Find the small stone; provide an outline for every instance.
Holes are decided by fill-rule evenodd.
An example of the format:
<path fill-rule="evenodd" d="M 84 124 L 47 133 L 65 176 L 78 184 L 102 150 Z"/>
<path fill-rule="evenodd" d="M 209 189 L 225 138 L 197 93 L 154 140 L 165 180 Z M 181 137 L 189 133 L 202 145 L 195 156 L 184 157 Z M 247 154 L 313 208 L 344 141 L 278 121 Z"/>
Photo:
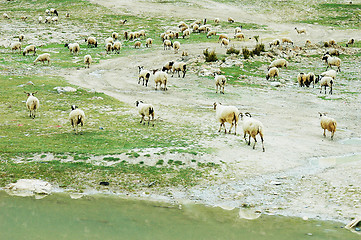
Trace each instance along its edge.
<path fill-rule="evenodd" d="M 357 227 L 356 226 L 355 231 L 361 231 L 361 229 Z"/>
<path fill-rule="evenodd" d="M 307 233 L 308 236 L 312 236 L 314 234 L 310 233 Z"/>
<path fill-rule="evenodd" d="M 309 219 L 307 218 L 309 217 L 305 216 L 304 215 L 303 220 L 307 221 Z"/>

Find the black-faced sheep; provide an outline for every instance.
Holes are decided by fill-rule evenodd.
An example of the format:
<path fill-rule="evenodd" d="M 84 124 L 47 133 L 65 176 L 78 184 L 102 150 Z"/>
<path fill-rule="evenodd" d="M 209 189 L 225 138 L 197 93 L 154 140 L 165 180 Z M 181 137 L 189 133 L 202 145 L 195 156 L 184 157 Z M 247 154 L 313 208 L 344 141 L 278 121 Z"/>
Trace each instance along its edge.
<path fill-rule="evenodd" d="M 176 41 L 173 43 L 173 46 L 175 53 L 178 53 L 178 51 L 180 48 L 180 42 Z"/>
<path fill-rule="evenodd" d="M 20 34 L 18 38 L 19 38 L 19 42 L 20 42 L 24 41 L 24 37 L 26 37 L 22 34 Z"/>
<path fill-rule="evenodd" d="M 230 23 L 234 23 L 234 19 L 232 17 L 228 17 L 228 22 Z"/>
<path fill-rule="evenodd" d="M 50 62 L 50 54 L 48 53 L 44 53 L 40 55 L 34 60 L 33 64 L 35 65 L 38 61 L 43 62 L 43 64 L 47 61 L 49 66 Z"/>
<path fill-rule="evenodd" d="M 348 44 L 347 42 L 346 47 L 352 46 L 355 42 L 355 39 L 351 38 L 350 40 L 349 38 Z"/>
<path fill-rule="evenodd" d="M 140 84 L 140 81 L 143 80 L 143 85 L 147 86 L 149 79 L 151 75 L 150 71 L 143 69 L 145 67 L 141 66 L 138 66 L 139 73 L 138 78 L 138 84 Z"/>
<path fill-rule="evenodd" d="M 91 46 L 97 47 L 98 44 L 96 38 L 92 37 L 87 37 L 89 38 L 85 38 L 85 42 L 87 42 L 87 45 L 91 47 L 93 47 Z"/>
<path fill-rule="evenodd" d="M 169 49 L 173 46 L 173 43 L 169 40 L 164 40 L 163 44 L 164 48 L 164 50 Z"/>
<path fill-rule="evenodd" d="M 36 49 L 35 45 L 28 45 L 28 47 L 27 45 L 23 51 L 23 54 L 24 56 L 29 53 L 31 52 L 35 52 L 33 53 L 34 57 L 36 53 Z"/>
<path fill-rule="evenodd" d="M 58 16 L 58 11 L 56 9 L 52 8 L 51 7 L 50 12 L 51 15 L 54 14 L 57 16 Z"/>
<path fill-rule="evenodd" d="M 138 109 L 139 114 L 141 115 L 141 119 L 140 123 L 144 122 L 143 124 L 145 125 L 145 117 L 149 118 L 148 119 L 148 127 L 151 120 L 154 121 L 154 108 L 152 104 L 146 104 L 141 101 L 136 101 L 136 103 L 135 104 Z M 154 126 L 154 123 L 151 125 Z"/>
<path fill-rule="evenodd" d="M 182 37 L 183 39 L 187 37 L 189 37 L 191 32 L 190 33 L 190 29 L 185 29 L 187 30 L 183 31 Z"/>
<path fill-rule="evenodd" d="M 112 45 L 113 47 L 112 43 L 107 43 L 105 46 L 106 53 L 109 54 L 110 51 L 111 53 L 112 49 Z"/>
<path fill-rule="evenodd" d="M 215 18 L 214 20 L 215 24 L 219 24 L 220 23 L 220 19 L 219 18 Z"/>
<path fill-rule="evenodd" d="M 253 118 L 251 116 L 249 113 L 245 113 L 244 115 L 241 113 L 240 112 L 242 122 L 242 126 L 244 134 L 244 138 L 247 144 L 250 145 L 251 137 L 255 140 L 253 147 L 254 150 L 257 142 L 256 137 L 259 134 L 261 138 L 263 153 L 265 150 L 263 136 L 263 125 L 260 121 Z M 248 144 L 247 141 L 247 135 L 249 135 Z"/>
<path fill-rule="evenodd" d="M 167 91 L 167 84 L 168 74 L 166 72 L 160 71 L 155 72 L 155 69 L 153 72 L 154 76 L 155 88 L 156 91 L 158 87 L 158 83 L 160 88 L 160 89 L 165 91 L 166 89 Z M 162 87 L 163 84 L 163 88 Z"/>
<path fill-rule="evenodd" d="M 227 45 L 228 46 L 230 41 L 227 39 L 223 38 L 221 41 L 221 46 L 225 46 L 227 49 Z"/>
<path fill-rule="evenodd" d="M 226 84 L 227 80 L 226 76 L 222 75 L 216 75 L 215 73 L 215 79 L 216 93 L 218 93 L 218 86 L 220 90 L 220 93 L 224 94 L 224 88 Z"/>
<path fill-rule="evenodd" d="M 273 67 L 269 69 L 267 74 L 266 76 L 266 80 L 270 80 L 268 79 L 273 78 L 275 80 L 276 77 L 279 77 L 279 69 L 277 67 Z"/>
<path fill-rule="evenodd" d="M 302 33 L 306 34 L 306 30 L 304 28 L 300 29 L 297 29 L 297 27 L 295 27 L 295 31 L 296 30 L 298 34 L 302 34 Z"/>
<path fill-rule="evenodd" d="M 119 39 L 118 38 L 118 33 L 117 32 L 113 32 L 112 34 L 112 38 L 115 40 Z"/>
<path fill-rule="evenodd" d="M 329 95 L 330 94 L 332 94 L 332 89 L 334 81 L 335 80 L 331 77 L 322 77 L 320 81 L 319 80 L 320 84 L 320 94 L 322 91 L 322 87 L 325 87 L 325 95 L 326 93 L 326 88 L 329 87 L 330 87 Z"/>
<path fill-rule="evenodd" d="M 122 46 L 121 42 L 117 41 L 112 45 L 112 51 L 116 51 L 117 54 L 120 54 L 120 50 Z"/>
<path fill-rule="evenodd" d="M 321 118 L 321 122 L 320 123 L 321 127 L 324 131 L 323 136 L 326 137 L 326 130 L 330 131 L 331 133 L 331 140 L 333 140 L 333 137 L 336 130 L 337 124 L 336 120 L 332 118 L 326 116 L 326 113 L 323 113 L 323 114 L 319 112 Z"/>
<path fill-rule="evenodd" d="M 216 36 L 217 34 L 215 30 L 212 30 L 207 33 L 207 38 L 208 38 L 212 36 Z"/>
<path fill-rule="evenodd" d="M 168 74 L 169 70 L 171 70 L 172 69 L 174 62 L 175 61 L 170 61 L 168 62 L 163 66 L 162 71 L 166 71 Z"/>
<path fill-rule="evenodd" d="M 180 77 L 180 74 L 179 73 L 182 72 L 183 72 L 183 78 L 185 77 L 186 71 L 187 70 L 186 67 L 186 63 L 184 62 L 175 62 L 172 67 L 172 78 L 175 72 L 177 72 L 178 73 L 178 77 Z"/>
<path fill-rule="evenodd" d="M 152 46 L 153 42 L 153 39 L 151 38 L 147 38 L 146 40 L 146 44 L 145 44 L 147 48 Z"/>
<path fill-rule="evenodd" d="M 54 17 L 51 19 L 52 23 L 57 23 L 59 19 L 57 18 L 59 17 Z"/>
<path fill-rule="evenodd" d="M 90 68 L 90 64 L 92 63 L 92 59 L 91 55 L 85 55 L 84 58 L 84 63 L 88 66 L 86 67 Z"/>
<path fill-rule="evenodd" d="M 67 43 L 63 46 L 66 47 L 69 49 L 70 53 L 74 54 L 78 54 L 80 50 L 80 47 L 78 43 L 71 43 L 69 44 Z"/>
<path fill-rule="evenodd" d="M 37 98 L 33 95 L 37 93 L 38 92 L 30 93 L 24 91 L 24 93 L 26 93 L 28 97 L 27 102 L 26 100 L 26 105 L 29 111 L 30 112 L 29 117 L 35 118 L 36 114 L 36 111 L 39 107 L 40 106 L 38 98 Z"/>
<path fill-rule="evenodd" d="M 43 23 L 47 23 L 50 24 L 51 23 L 51 19 L 53 19 L 49 16 L 45 18 L 45 22 Z"/>
<path fill-rule="evenodd" d="M 231 126 L 228 132 L 229 133 L 231 133 L 231 129 L 235 126 L 235 136 L 236 134 L 236 128 L 238 123 L 239 117 L 239 113 L 238 109 L 234 106 L 224 106 L 220 103 L 216 103 L 216 101 L 213 105 L 214 110 L 216 110 L 216 118 L 219 123 L 220 121 L 220 127 L 218 131 L 219 132 L 220 132 L 223 125 L 225 132 L 226 133 L 227 133 L 226 126 L 225 128 L 225 123 L 227 122 L 231 124 Z"/>
<path fill-rule="evenodd" d="M 12 43 L 10 46 L 10 47 L 12 51 L 19 50 L 20 52 L 18 53 L 21 53 L 21 43 L 19 42 L 14 42 L 16 43 Z"/>
<path fill-rule="evenodd" d="M 334 66 L 335 66 L 339 69 L 337 71 L 341 72 L 340 66 L 341 64 L 341 59 L 337 57 L 331 57 L 330 55 L 326 54 L 325 54 L 322 59 L 323 60 L 326 62 L 327 66 L 326 71 L 329 67 Z"/>
<path fill-rule="evenodd" d="M 78 109 L 78 107 L 74 105 L 72 105 L 71 108 L 72 110 L 69 115 L 69 119 L 72 126 L 75 132 L 75 134 L 78 134 L 78 131 L 79 123 L 81 127 L 83 127 L 85 120 L 85 115 L 83 110 Z"/>

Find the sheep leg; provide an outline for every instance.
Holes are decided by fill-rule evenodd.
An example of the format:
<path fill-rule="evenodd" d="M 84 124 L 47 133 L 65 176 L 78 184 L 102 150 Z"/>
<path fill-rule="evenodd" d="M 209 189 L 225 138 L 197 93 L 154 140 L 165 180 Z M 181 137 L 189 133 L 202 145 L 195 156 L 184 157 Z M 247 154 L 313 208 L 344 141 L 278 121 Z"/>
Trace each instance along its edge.
<path fill-rule="evenodd" d="M 253 147 L 254 150 L 255 148 L 255 146 L 257 142 L 256 137 L 255 135 L 254 137 L 253 137 L 255 141 Z"/>
<path fill-rule="evenodd" d="M 231 132 L 231 128 L 232 130 L 234 123 L 233 125 L 233 121 L 229 130 L 229 135 Z"/>
<path fill-rule="evenodd" d="M 216 85 L 216 93 L 218 93 L 218 85 Z"/>
<path fill-rule="evenodd" d="M 144 115 L 142 115 L 142 117 L 140 123 L 142 123 L 144 119 Z"/>
<path fill-rule="evenodd" d="M 329 94 L 333 95 L 332 94 L 332 85 L 330 88 Z"/>
<path fill-rule="evenodd" d="M 324 131 L 323 136 L 326 137 L 326 129 L 324 129 Z"/>
<path fill-rule="evenodd" d="M 222 88 L 222 94 L 224 94 L 224 85 Z"/>
<path fill-rule="evenodd" d="M 183 71 L 183 79 L 185 77 L 186 71 Z"/>
<path fill-rule="evenodd" d="M 331 135 L 331 140 L 333 140 L 334 132 L 334 130 Z"/>
<path fill-rule="evenodd" d="M 265 151 L 264 143 L 263 136 L 260 132 L 261 142 L 262 140 L 262 147 L 264 153 Z"/>
<path fill-rule="evenodd" d="M 249 135 L 249 138 L 248 145 L 250 145 L 251 135 Z"/>

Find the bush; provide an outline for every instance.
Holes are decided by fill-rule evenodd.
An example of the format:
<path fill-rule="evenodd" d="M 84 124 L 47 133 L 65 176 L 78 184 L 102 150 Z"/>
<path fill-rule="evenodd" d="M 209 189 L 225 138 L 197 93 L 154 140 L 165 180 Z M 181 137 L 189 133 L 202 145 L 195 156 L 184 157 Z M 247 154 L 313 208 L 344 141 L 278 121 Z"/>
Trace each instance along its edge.
<path fill-rule="evenodd" d="M 235 49 L 233 46 L 231 47 L 228 49 L 227 48 L 226 54 L 232 54 L 233 53 L 237 55 L 240 53 L 240 50 Z"/>
<path fill-rule="evenodd" d="M 207 49 L 203 51 L 203 53 L 205 57 L 206 62 L 214 62 L 218 60 L 217 56 L 215 52 L 215 50 L 213 50 L 209 52 L 208 49 L 207 47 Z"/>
<path fill-rule="evenodd" d="M 265 47 L 264 44 L 256 44 L 256 45 L 252 52 L 254 56 L 255 55 L 260 56 L 260 53 L 265 51 Z"/>
<path fill-rule="evenodd" d="M 252 58 L 253 54 L 252 52 L 248 50 L 249 49 L 245 47 L 245 48 L 242 49 L 242 52 L 244 59 L 248 59 L 251 55 Z"/>

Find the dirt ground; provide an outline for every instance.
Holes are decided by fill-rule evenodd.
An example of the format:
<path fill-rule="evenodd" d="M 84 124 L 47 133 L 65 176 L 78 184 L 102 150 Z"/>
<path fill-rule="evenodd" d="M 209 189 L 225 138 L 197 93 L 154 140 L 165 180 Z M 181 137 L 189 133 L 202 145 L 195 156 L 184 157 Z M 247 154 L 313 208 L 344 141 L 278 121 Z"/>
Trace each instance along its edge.
<path fill-rule="evenodd" d="M 190 201 L 229 209 L 248 206 L 252 210 L 265 213 L 333 220 L 347 222 L 352 218 L 361 215 L 361 174 L 361 145 L 359 124 L 361 99 L 359 94 L 342 96 L 342 100 L 329 101 L 318 98 L 319 93 L 318 89 L 299 89 L 291 79 L 296 76 L 284 77 L 285 84 L 278 88 L 255 88 L 226 85 L 226 95 L 220 95 L 218 100 L 224 104 L 235 105 L 242 111 L 250 112 L 265 125 L 265 144 L 266 152 L 262 152 L 260 142 L 254 150 L 246 145 L 241 136 L 242 127 L 238 127 L 238 136 L 220 134 L 212 140 L 200 139 L 202 145 L 218 148 L 217 152 L 212 155 L 204 155 L 203 158 L 209 158 L 214 162 L 224 161 L 227 165 L 216 177 L 216 183 L 205 182 L 193 188 L 183 189 L 165 189 L 164 193 L 146 195 L 140 192 L 134 195 L 180 203 Z M 156 106 L 158 116 L 169 122 L 187 121 L 200 124 L 205 133 L 217 132 L 218 124 L 215 119 L 215 112 L 211 107 L 214 101 L 206 92 L 214 91 L 213 81 L 200 78 L 195 72 L 189 71 L 184 79 L 170 76 L 168 92 L 154 91 L 152 79 L 148 89 L 137 84 L 137 65 L 144 65 L 146 69 L 160 67 L 167 61 L 182 58 L 171 51 L 164 51 L 159 45 L 152 53 L 142 53 L 132 56 L 103 61 L 86 69 L 76 70 L 64 73 L 70 83 L 103 92 L 129 104 L 134 104 L 135 100 L 141 99 Z M 277 37 L 290 36 L 299 45 L 309 39 L 314 42 L 330 39 L 344 42 L 350 36 L 361 36 L 361 30 L 336 30 L 328 27 L 304 25 L 308 33 L 299 37 L 294 30 L 294 24 L 280 23 L 280 16 L 267 16 L 259 14 L 249 14 L 253 9 L 245 9 L 211 1 L 188 1 L 186 5 L 162 4 L 146 1 L 108 0 L 110 1 L 90 0 L 90 2 L 103 5 L 116 12 L 125 13 L 132 13 L 152 16 L 158 14 L 171 18 L 175 16 L 190 19 L 206 18 L 211 19 L 218 17 L 225 21 L 229 15 L 241 22 L 250 22 L 268 25 L 267 31 L 257 30 L 246 32 L 251 36 L 258 34 L 266 42 Z M 327 138 L 323 138 L 318 115 L 318 111 L 327 112 L 338 121 L 338 129 L 332 142 L 327 132 Z M 226 51 L 217 44 L 204 43 L 182 45 L 182 49 L 189 51 L 189 59 L 198 57 L 206 47 L 214 48 L 220 52 Z M 192 112 L 184 112 L 180 115 L 176 108 L 172 105 L 190 109 L 210 109 L 202 115 L 196 115 Z M 357 81 L 348 82 L 344 79 L 339 80 L 348 84 L 344 87 L 348 92 L 360 87 L 360 74 Z M 340 97 L 340 93 L 336 91 L 332 98 Z M 250 41 L 238 44 L 254 44 Z M 320 67 L 324 67 L 320 60 Z"/>

